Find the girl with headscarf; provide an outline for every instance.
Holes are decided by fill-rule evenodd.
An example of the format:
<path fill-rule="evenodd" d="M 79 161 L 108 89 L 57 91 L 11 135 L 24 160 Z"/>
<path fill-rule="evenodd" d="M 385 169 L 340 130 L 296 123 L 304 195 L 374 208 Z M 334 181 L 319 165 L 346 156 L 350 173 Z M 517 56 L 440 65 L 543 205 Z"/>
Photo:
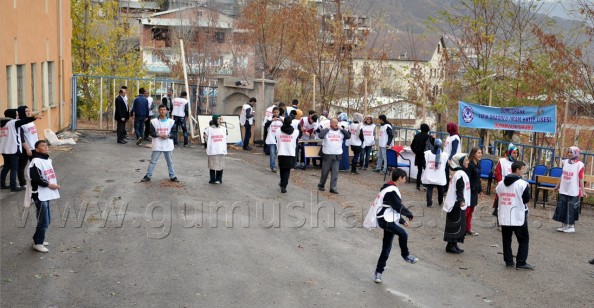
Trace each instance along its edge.
<path fill-rule="evenodd" d="M 586 197 L 584 190 L 584 174 L 585 170 L 584 163 L 579 160 L 580 148 L 573 146 L 567 149 L 566 154 L 566 159 L 562 161 L 563 173 L 559 183 L 554 189 L 559 190 L 559 196 L 553 219 L 554 220 L 562 223 L 562 226 L 556 231 L 567 233 L 575 233 L 575 222 L 579 217 L 578 201 L 580 197 Z"/>
<path fill-rule="evenodd" d="M 442 139 L 435 139 L 433 150 L 428 150 L 424 152 L 424 161 L 426 162 L 422 176 L 422 182 L 427 188 L 426 197 L 427 203 L 427 207 L 433 207 L 432 197 L 433 193 L 433 187 L 437 188 L 438 196 L 438 202 L 439 206 L 443 206 L 444 187 L 447 181 L 445 174 L 445 168 L 448 160 L 448 156 L 443 154 L 441 150 L 442 148 Z"/>
<path fill-rule="evenodd" d="M 221 184 L 222 182 L 223 170 L 225 166 L 224 157 L 227 153 L 227 142 L 226 140 L 227 132 L 226 128 L 220 125 L 222 120 L 221 116 L 215 113 L 212 117 L 211 125 L 204 131 L 204 140 L 206 140 L 207 146 L 206 152 L 208 156 L 208 167 L 210 170 L 210 184 Z"/>
<path fill-rule="evenodd" d="M 361 129 L 363 134 L 363 141 L 361 157 L 360 162 L 360 166 L 363 170 L 367 170 L 373 146 L 375 143 L 375 125 L 373 122 L 373 118 L 369 115 L 367 115 L 364 121 Z"/>
<path fill-rule="evenodd" d="M 23 150 L 20 155 L 19 158 L 18 177 L 21 188 L 26 185 L 25 170 L 27 164 L 30 159 L 32 159 L 33 153 L 32 151 L 35 149 L 35 143 L 39 140 L 34 122 L 31 122 L 20 127 L 19 134 L 22 145 Z M 18 119 L 24 119 L 31 116 L 30 109 L 26 106 L 21 106 L 17 108 Z"/>
<path fill-rule="evenodd" d="M 35 121 L 38 117 L 29 117 L 19 118 L 16 109 L 7 109 L 4 113 L 4 117 L 0 121 L 0 127 L 3 132 L 0 136 L 0 152 L 2 153 L 4 164 L 1 172 L 0 173 L 0 185 L 2 189 L 11 189 L 11 191 L 20 191 L 25 189 L 24 185 L 18 186 L 17 182 L 19 163 L 19 158 L 22 152 L 22 148 L 21 139 L 19 131 L 22 126 Z M 10 186 L 5 185 L 6 177 L 10 171 Z"/>
<path fill-rule="evenodd" d="M 481 168 L 479 162 L 482 158 L 482 150 L 477 147 L 473 147 L 470 151 L 468 156 L 469 158 L 469 164 L 465 171 L 469 178 L 471 189 L 471 200 L 469 206 L 466 211 L 466 234 L 468 235 L 477 236 L 479 233 L 472 231 L 472 225 L 471 223 L 474 210 L 478 203 L 478 195 L 482 192 L 481 179 Z"/>
<path fill-rule="evenodd" d="M 357 167 L 360 163 L 360 157 L 362 149 L 364 138 L 362 129 L 363 125 L 363 115 L 359 113 L 354 113 L 353 118 L 353 123 L 349 124 L 348 129 L 351 135 L 351 138 L 346 140 L 346 144 L 351 147 L 354 155 L 351 164 L 351 173 L 358 174 Z"/>
<path fill-rule="evenodd" d="M 497 183 L 501 182 L 507 175 L 512 173 L 511 166 L 513 162 L 517 160 L 519 153 L 518 149 L 513 143 L 509 143 L 507 150 L 505 153 L 505 157 L 500 158 L 497 164 L 494 169 L 494 178 Z M 498 199 L 497 194 L 495 197 L 493 206 L 494 210 L 493 215 L 497 217 Z"/>
<path fill-rule="evenodd" d="M 443 208 L 446 213 L 446 221 L 444 235 L 444 240 L 448 243 L 446 247 L 446 252 L 451 253 L 458 254 L 465 251 L 458 246 L 458 243 L 463 243 L 466 233 L 466 216 L 465 212 L 467 207 L 470 203 L 470 186 L 469 179 L 464 170 L 468 165 L 469 161 L 467 155 L 463 153 L 458 153 L 448 162 L 454 174 L 451 181 L 452 185 L 449 186 Z"/>
<path fill-rule="evenodd" d="M 443 147 L 443 151 L 447 156 L 451 160 L 455 154 L 461 153 L 461 145 L 459 133 L 457 124 L 451 122 L 446 125 L 446 129 L 449 134 L 444 143 Z M 446 183 L 445 190 L 447 191 L 449 186 L 450 168 L 448 163 L 445 172 L 447 180 L 448 178 L 448 183 Z"/>
<path fill-rule="evenodd" d="M 417 172 L 416 189 L 420 190 L 423 169 L 425 168 L 425 151 L 426 143 L 430 138 L 429 134 L 430 128 L 427 124 L 423 123 L 420 126 L 420 132 L 415 135 L 410 146 L 414 154 L 415 152 L 415 166 L 417 166 Z"/>
<path fill-rule="evenodd" d="M 348 170 L 350 169 L 349 158 L 349 150 L 347 142 L 347 138 L 343 139 L 342 148 L 342 154 L 341 158 L 339 162 L 339 170 Z M 348 131 L 349 129 L 348 115 L 343 112 L 338 115 L 338 125 L 339 127 Z"/>
<path fill-rule="evenodd" d="M 277 145 L 278 159 L 278 165 L 280 176 L 280 181 L 279 185 L 281 189 L 281 193 L 286 193 L 291 170 L 295 165 L 295 150 L 300 133 L 300 131 L 294 128 L 291 124 L 292 120 L 288 117 L 284 117 L 283 124 L 276 132 L 275 135 Z"/>

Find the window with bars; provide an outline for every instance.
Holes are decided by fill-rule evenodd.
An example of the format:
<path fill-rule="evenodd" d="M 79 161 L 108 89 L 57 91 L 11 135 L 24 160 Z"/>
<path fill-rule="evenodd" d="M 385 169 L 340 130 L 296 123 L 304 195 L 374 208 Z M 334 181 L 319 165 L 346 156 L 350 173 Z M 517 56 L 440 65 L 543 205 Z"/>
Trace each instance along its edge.
<path fill-rule="evenodd" d="M 55 81 L 54 77 L 55 73 L 55 62 L 53 61 L 48 61 L 48 97 L 49 105 L 51 106 L 55 104 Z"/>
<path fill-rule="evenodd" d="M 37 63 L 31 63 L 31 96 L 32 110 L 33 112 L 38 111 L 38 91 L 37 93 L 38 80 Z"/>
<path fill-rule="evenodd" d="M 17 105 L 26 105 L 26 91 L 25 87 L 26 79 L 26 73 L 25 71 L 26 65 L 17 65 Z"/>

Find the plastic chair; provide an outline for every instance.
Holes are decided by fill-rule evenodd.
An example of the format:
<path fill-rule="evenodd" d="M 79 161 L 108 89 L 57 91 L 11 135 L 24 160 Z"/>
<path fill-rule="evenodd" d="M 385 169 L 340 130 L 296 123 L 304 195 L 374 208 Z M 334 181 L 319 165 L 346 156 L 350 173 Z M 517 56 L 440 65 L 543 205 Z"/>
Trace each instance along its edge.
<path fill-rule="evenodd" d="M 562 175 L 563 169 L 560 167 L 554 167 L 550 169 L 547 176 L 560 178 Z M 556 185 L 543 183 L 544 184 L 540 184 L 540 186 L 547 187 L 556 187 L 554 186 Z"/>
<path fill-rule="evenodd" d="M 408 182 L 412 181 L 411 180 L 410 176 L 411 172 L 411 161 L 408 159 L 403 158 L 399 153 L 392 149 L 387 149 L 386 151 L 387 165 L 388 168 L 392 167 L 396 168 L 403 167 L 408 168 Z M 400 159 L 405 160 L 403 161 L 408 161 L 408 163 L 398 163 L 398 158 L 400 155 Z M 387 171 L 384 177 L 384 182 L 385 180 L 387 175 Z"/>
<path fill-rule="evenodd" d="M 480 179 L 487 179 L 487 194 L 490 194 L 492 181 L 493 177 L 493 172 L 494 163 L 492 160 L 488 159 L 483 159 L 479 160 L 479 165 L 481 169 Z"/>
<path fill-rule="evenodd" d="M 544 165 L 537 165 L 532 168 L 531 173 L 532 174 L 530 179 L 526 180 L 529 184 L 531 187 L 531 191 L 535 191 L 533 186 L 537 185 L 536 184 L 536 177 L 538 176 L 542 176 L 546 175 L 548 171 L 548 167 Z M 546 184 L 541 185 L 544 186 L 548 184 Z"/>

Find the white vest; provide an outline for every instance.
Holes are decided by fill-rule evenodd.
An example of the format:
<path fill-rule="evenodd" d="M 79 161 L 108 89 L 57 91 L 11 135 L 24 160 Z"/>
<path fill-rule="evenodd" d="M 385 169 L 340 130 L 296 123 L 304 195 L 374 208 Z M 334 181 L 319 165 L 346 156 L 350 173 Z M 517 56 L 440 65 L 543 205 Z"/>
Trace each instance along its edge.
<path fill-rule="evenodd" d="M 57 180 L 52 164 L 52 160 L 48 158 L 48 159 L 33 158 L 29 165 L 29 169 L 35 166 L 41 171 L 41 177 L 47 181 L 52 184 L 57 184 Z M 54 190 L 47 187 L 43 187 L 39 186 L 37 191 L 39 200 L 44 201 L 54 200 L 60 198 L 59 190 Z"/>
<path fill-rule="evenodd" d="M 281 129 L 279 128 L 283 126 L 283 122 L 279 119 L 280 120 L 275 120 L 271 122 L 270 126 L 268 128 L 267 136 L 265 142 L 267 144 L 276 144 L 276 132 Z"/>
<path fill-rule="evenodd" d="M 226 128 L 221 126 L 217 127 L 209 126 L 211 127 L 206 128 L 205 133 L 207 140 L 207 155 L 227 155 L 227 146 L 226 137 L 227 133 Z"/>
<path fill-rule="evenodd" d="M 299 126 L 300 120 L 294 119 L 293 119 L 291 123 L 291 126 L 296 130 L 297 130 Z"/>
<path fill-rule="evenodd" d="M 264 118 L 262 124 L 263 122 L 263 126 L 268 120 L 271 120 L 273 116 L 273 110 L 276 105 L 272 105 L 266 109 Z"/>
<path fill-rule="evenodd" d="M 579 196 L 579 185 L 580 181 L 579 178 L 579 174 L 580 170 L 584 167 L 584 163 L 580 161 L 572 164 L 571 165 L 567 159 L 562 162 L 563 169 L 563 173 L 560 181 L 559 188 L 559 193 L 569 196 Z"/>
<path fill-rule="evenodd" d="M 16 130 L 15 127 L 16 120 L 9 120 L 5 125 L 5 126 L 0 128 L 0 150 L 2 154 L 16 154 L 17 150 L 21 145 L 19 135 Z"/>
<path fill-rule="evenodd" d="M 35 124 L 32 122 L 21 126 L 22 130 L 23 129 L 25 141 L 31 150 L 35 149 L 35 143 L 39 140 Z"/>
<path fill-rule="evenodd" d="M 471 195 L 470 184 L 469 179 L 466 173 L 462 170 L 457 170 L 451 180 L 444 203 L 443 208 L 444 212 L 450 212 L 454 206 L 457 199 L 456 194 L 456 184 L 459 179 L 462 178 L 464 182 L 464 190 L 463 194 L 465 203 L 463 207 L 460 209 L 465 210 L 471 201 L 470 197 Z"/>
<path fill-rule="evenodd" d="M 245 125 L 247 119 L 248 123 L 251 125 L 253 125 L 254 118 L 252 115 L 252 117 L 248 119 L 245 117 L 247 117 L 246 110 L 250 108 L 252 108 L 252 113 L 254 112 L 253 108 L 249 103 L 248 105 L 247 103 L 243 105 L 240 115 L 240 125 L 243 126 Z"/>
<path fill-rule="evenodd" d="M 359 133 L 362 129 L 362 125 L 359 123 L 351 123 L 347 128 L 351 135 L 351 138 L 346 141 L 346 145 L 349 146 L 360 146 L 363 144 L 362 143 L 359 137 Z"/>
<path fill-rule="evenodd" d="M 275 134 L 275 136 L 277 147 L 277 156 L 295 156 L 295 150 L 296 146 L 297 138 L 300 132 L 295 129 L 291 135 L 285 133 L 278 129 Z"/>
<path fill-rule="evenodd" d="M 443 152 L 449 157 L 451 153 L 452 149 L 452 143 L 454 140 L 458 140 L 458 146 L 455 154 L 461 153 L 461 145 L 460 138 L 458 135 L 454 135 L 452 136 L 448 136 L 445 141 L 443 148 Z"/>
<path fill-rule="evenodd" d="M 435 185 L 444 186 L 448 183 L 445 175 L 445 170 L 448 159 L 448 156 L 444 153 L 440 153 L 440 163 L 438 168 L 436 168 L 436 155 L 429 150 L 424 152 L 424 156 L 426 161 L 426 166 L 422 174 L 422 183 L 428 185 Z"/>
<path fill-rule="evenodd" d="M 383 218 L 387 222 L 399 222 L 401 215 L 397 212 L 389 205 L 383 204 L 383 200 L 386 194 L 390 192 L 395 192 L 401 199 L 401 194 L 396 186 L 391 185 L 381 190 L 376 198 L 375 202 L 376 216 L 382 208 L 386 208 L 382 215 L 376 217 L 379 218 Z"/>
<path fill-rule="evenodd" d="M 301 120 L 301 126 L 304 132 L 314 131 L 310 136 L 303 134 L 301 139 L 304 140 L 314 139 L 315 129 L 317 128 L 317 123 L 315 122 L 310 124 L 309 122 L 309 118 L 307 117 L 303 117 Z"/>
<path fill-rule="evenodd" d="M 329 155 L 342 155 L 342 142 L 344 138 L 343 133 L 339 130 L 334 130 L 330 129 L 324 137 L 322 145 L 322 153 Z"/>
<path fill-rule="evenodd" d="M 502 180 L 496 187 L 496 191 L 498 198 L 498 216 L 499 224 L 503 226 L 522 226 L 525 221 L 525 214 L 528 209 L 524 203 L 523 205 L 522 195 L 529 183 L 521 179 L 516 181 L 511 186 L 506 186 Z"/>
<path fill-rule="evenodd" d="M 364 124 L 362 128 L 364 137 L 364 146 L 370 146 L 374 145 L 375 141 L 374 132 L 375 134 L 375 125 L 373 124 L 368 125 Z"/>
<path fill-rule="evenodd" d="M 173 106 L 172 115 L 175 116 L 181 117 L 185 117 L 185 108 L 188 103 L 188 100 L 183 98 L 174 98 L 173 101 Z"/>
<path fill-rule="evenodd" d="M 158 136 L 164 134 L 169 135 L 174 124 L 175 123 L 173 119 L 167 118 L 167 121 L 161 122 L 159 118 L 155 118 L 150 121 L 151 124 L 154 128 Z M 152 138 L 152 151 L 161 151 L 168 152 L 174 150 L 174 145 L 173 140 L 169 138 L 163 140 L 161 137 Z"/>
<path fill-rule="evenodd" d="M 149 116 L 155 116 L 155 113 L 153 111 L 153 105 L 154 101 L 153 97 L 150 96 L 148 97 L 147 98 L 149 105 Z"/>
<path fill-rule="evenodd" d="M 499 161 L 499 163 L 501 170 L 502 179 L 509 174 L 513 173 L 511 167 L 513 163 L 509 160 L 506 158 L 500 158 Z"/>
<path fill-rule="evenodd" d="M 387 132 L 387 128 L 390 127 L 391 129 L 391 125 L 386 123 L 387 124 L 382 125 L 380 130 L 379 143 L 379 147 L 387 147 L 388 137 Z M 389 144 L 388 146 L 390 146 Z"/>

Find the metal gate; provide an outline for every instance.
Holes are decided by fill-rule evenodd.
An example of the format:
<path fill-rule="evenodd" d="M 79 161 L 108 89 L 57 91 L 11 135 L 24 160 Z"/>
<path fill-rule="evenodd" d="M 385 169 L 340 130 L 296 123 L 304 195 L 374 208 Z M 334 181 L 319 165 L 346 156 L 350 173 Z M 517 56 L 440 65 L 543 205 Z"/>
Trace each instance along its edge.
<path fill-rule="evenodd" d="M 72 96 L 73 100 L 72 111 L 72 129 L 115 130 L 116 124 L 113 117 L 115 110 L 114 102 L 122 85 L 127 87 L 129 108 L 131 108 L 133 100 L 141 87 L 148 91 L 150 96 L 156 101 L 160 101 L 167 93 L 167 88 L 172 88 L 175 98 L 186 88 L 183 81 L 179 80 L 155 77 L 156 78 L 144 78 L 109 76 L 77 75 L 72 76 Z M 193 110 L 191 111 L 194 115 L 206 113 L 216 105 L 217 87 L 216 82 L 210 81 L 208 86 L 190 85 L 189 99 L 192 103 Z"/>

